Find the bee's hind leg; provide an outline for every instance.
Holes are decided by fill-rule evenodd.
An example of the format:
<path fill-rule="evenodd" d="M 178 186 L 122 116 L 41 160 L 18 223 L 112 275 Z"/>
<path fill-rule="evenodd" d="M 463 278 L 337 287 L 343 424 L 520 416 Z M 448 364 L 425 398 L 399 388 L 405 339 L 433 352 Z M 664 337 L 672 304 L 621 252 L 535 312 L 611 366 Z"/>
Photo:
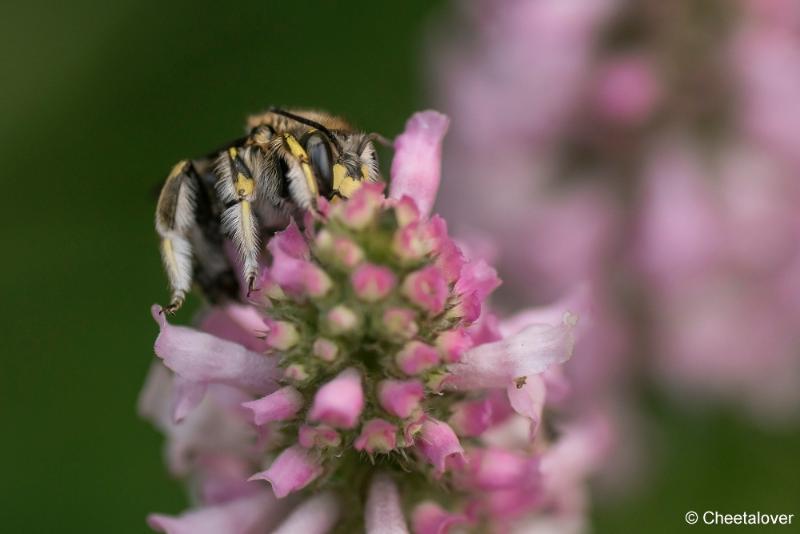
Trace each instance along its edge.
<path fill-rule="evenodd" d="M 195 188 L 197 183 L 188 174 L 194 172 L 190 163 L 182 161 L 173 167 L 162 188 L 159 198 L 156 213 L 156 229 L 160 237 L 160 245 L 161 255 L 168 278 L 171 291 L 170 304 L 162 310 L 172 314 L 181 307 L 192 284 L 192 248 L 187 234 L 194 223 Z"/>
<path fill-rule="evenodd" d="M 219 156 L 216 171 L 218 180 L 216 185 L 219 197 L 227 207 L 222 215 L 222 227 L 237 247 L 240 257 L 248 296 L 254 289 L 259 270 L 258 260 L 260 253 L 259 222 L 254 210 L 263 178 L 263 161 L 258 149 L 252 147 L 240 149 L 232 147 Z"/>

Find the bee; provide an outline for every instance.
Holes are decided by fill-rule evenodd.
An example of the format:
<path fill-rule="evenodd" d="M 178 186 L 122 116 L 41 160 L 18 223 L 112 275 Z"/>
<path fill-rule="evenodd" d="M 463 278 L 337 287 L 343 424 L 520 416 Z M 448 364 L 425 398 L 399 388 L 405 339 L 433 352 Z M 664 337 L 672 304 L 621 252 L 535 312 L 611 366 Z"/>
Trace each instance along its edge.
<path fill-rule="evenodd" d="M 201 158 L 181 161 L 174 166 L 162 186 L 156 209 L 155 226 L 160 239 L 160 249 L 171 292 L 170 304 L 163 310 L 170 314 L 180 309 L 194 281 L 211 303 L 240 298 L 240 288 L 235 266 L 226 252 L 226 242 L 230 241 L 238 252 L 241 274 L 249 295 L 255 288 L 262 242 L 294 220 L 302 223 L 302 215 L 309 211 L 316 212 L 319 196 L 332 201 L 349 197 L 366 181 L 381 180 L 374 141 L 383 141 L 382 136 L 357 131 L 343 119 L 322 111 L 270 109 L 264 113 L 249 117 L 247 125 L 248 134 Z"/>

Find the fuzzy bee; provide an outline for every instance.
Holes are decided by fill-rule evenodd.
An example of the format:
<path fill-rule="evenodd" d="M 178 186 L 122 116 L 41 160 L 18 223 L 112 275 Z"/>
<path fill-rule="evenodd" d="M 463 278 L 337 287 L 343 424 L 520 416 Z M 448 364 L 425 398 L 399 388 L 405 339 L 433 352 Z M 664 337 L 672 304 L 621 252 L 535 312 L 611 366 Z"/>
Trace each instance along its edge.
<path fill-rule="evenodd" d="M 324 112 L 270 108 L 267 112 L 248 118 L 248 135 L 203 158 L 181 161 L 172 168 L 160 192 L 154 224 L 160 237 L 161 254 L 171 289 L 171 301 L 164 311 L 171 313 L 179 309 L 194 281 L 211 302 L 237 298 L 240 293 L 238 279 L 225 248 L 226 240 L 230 240 L 238 251 L 243 277 L 249 292 L 253 290 L 257 275 L 262 241 L 287 226 L 291 219 L 302 220 L 301 215 L 308 210 L 315 211 L 318 196 L 331 200 L 349 197 L 364 181 L 380 180 L 377 157 L 373 141 L 381 139 L 378 135 L 359 132 L 342 119 Z"/>

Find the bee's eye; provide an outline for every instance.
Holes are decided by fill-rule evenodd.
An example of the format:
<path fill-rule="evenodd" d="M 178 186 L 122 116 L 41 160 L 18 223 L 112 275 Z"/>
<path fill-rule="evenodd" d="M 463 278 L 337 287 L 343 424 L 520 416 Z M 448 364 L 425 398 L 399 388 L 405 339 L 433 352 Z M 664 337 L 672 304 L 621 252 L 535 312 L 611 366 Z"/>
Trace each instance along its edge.
<path fill-rule="evenodd" d="M 328 198 L 332 191 L 332 160 L 331 151 L 327 141 L 320 133 L 311 133 L 305 141 L 305 149 L 309 157 L 311 165 L 318 182 L 319 194 L 324 197 Z"/>

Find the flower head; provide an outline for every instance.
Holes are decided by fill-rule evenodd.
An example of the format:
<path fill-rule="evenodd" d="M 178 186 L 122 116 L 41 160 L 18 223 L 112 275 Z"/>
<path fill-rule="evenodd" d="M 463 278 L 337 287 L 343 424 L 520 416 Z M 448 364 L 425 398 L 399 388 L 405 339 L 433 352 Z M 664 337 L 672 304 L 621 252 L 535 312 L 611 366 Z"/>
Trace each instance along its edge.
<path fill-rule="evenodd" d="M 369 484 L 364 514 L 368 527 L 389 522 L 406 532 L 406 518 L 397 496 L 400 491 L 415 505 L 408 517 L 418 532 L 443 532 L 449 525 L 502 522 L 492 501 L 513 493 L 516 512 L 535 512 L 539 503 L 539 448 L 532 445 L 541 413 L 544 393 L 540 373 L 570 357 L 577 318 L 569 309 L 556 319 L 528 325 L 504 339 L 497 330 L 488 335 L 485 326 L 496 321 L 485 300 L 500 282 L 493 268 L 483 261 L 471 262 L 449 236 L 443 219 L 429 214 L 438 185 L 440 144 L 448 119 L 432 111 L 415 115 L 397 142 L 392 184 L 387 197 L 381 184 L 365 183 L 351 198 L 324 206 L 319 217 L 307 219 L 304 229 L 293 223 L 270 240 L 271 261 L 262 277 L 275 285 L 257 299 L 267 334 L 262 354 L 212 335 L 167 324 L 162 315 L 156 316 L 162 329 L 155 351 L 178 376 L 192 384 L 232 386 L 246 392 L 236 416 L 251 424 L 261 439 L 249 459 L 257 472 L 248 478 L 260 492 L 264 480 L 279 501 L 300 493 L 317 492 L 284 521 L 298 522 L 301 509 L 326 528 L 353 511 L 330 504 L 336 492 L 325 492 L 342 484 Z M 482 436 L 513 417 L 529 429 L 521 446 L 511 442 L 488 444 Z M 447 510 L 435 500 L 437 485 L 450 492 L 453 509 Z M 440 481 L 434 486 L 423 483 L 429 477 Z M 157 529 L 168 523 L 162 519 L 152 523 Z"/>

